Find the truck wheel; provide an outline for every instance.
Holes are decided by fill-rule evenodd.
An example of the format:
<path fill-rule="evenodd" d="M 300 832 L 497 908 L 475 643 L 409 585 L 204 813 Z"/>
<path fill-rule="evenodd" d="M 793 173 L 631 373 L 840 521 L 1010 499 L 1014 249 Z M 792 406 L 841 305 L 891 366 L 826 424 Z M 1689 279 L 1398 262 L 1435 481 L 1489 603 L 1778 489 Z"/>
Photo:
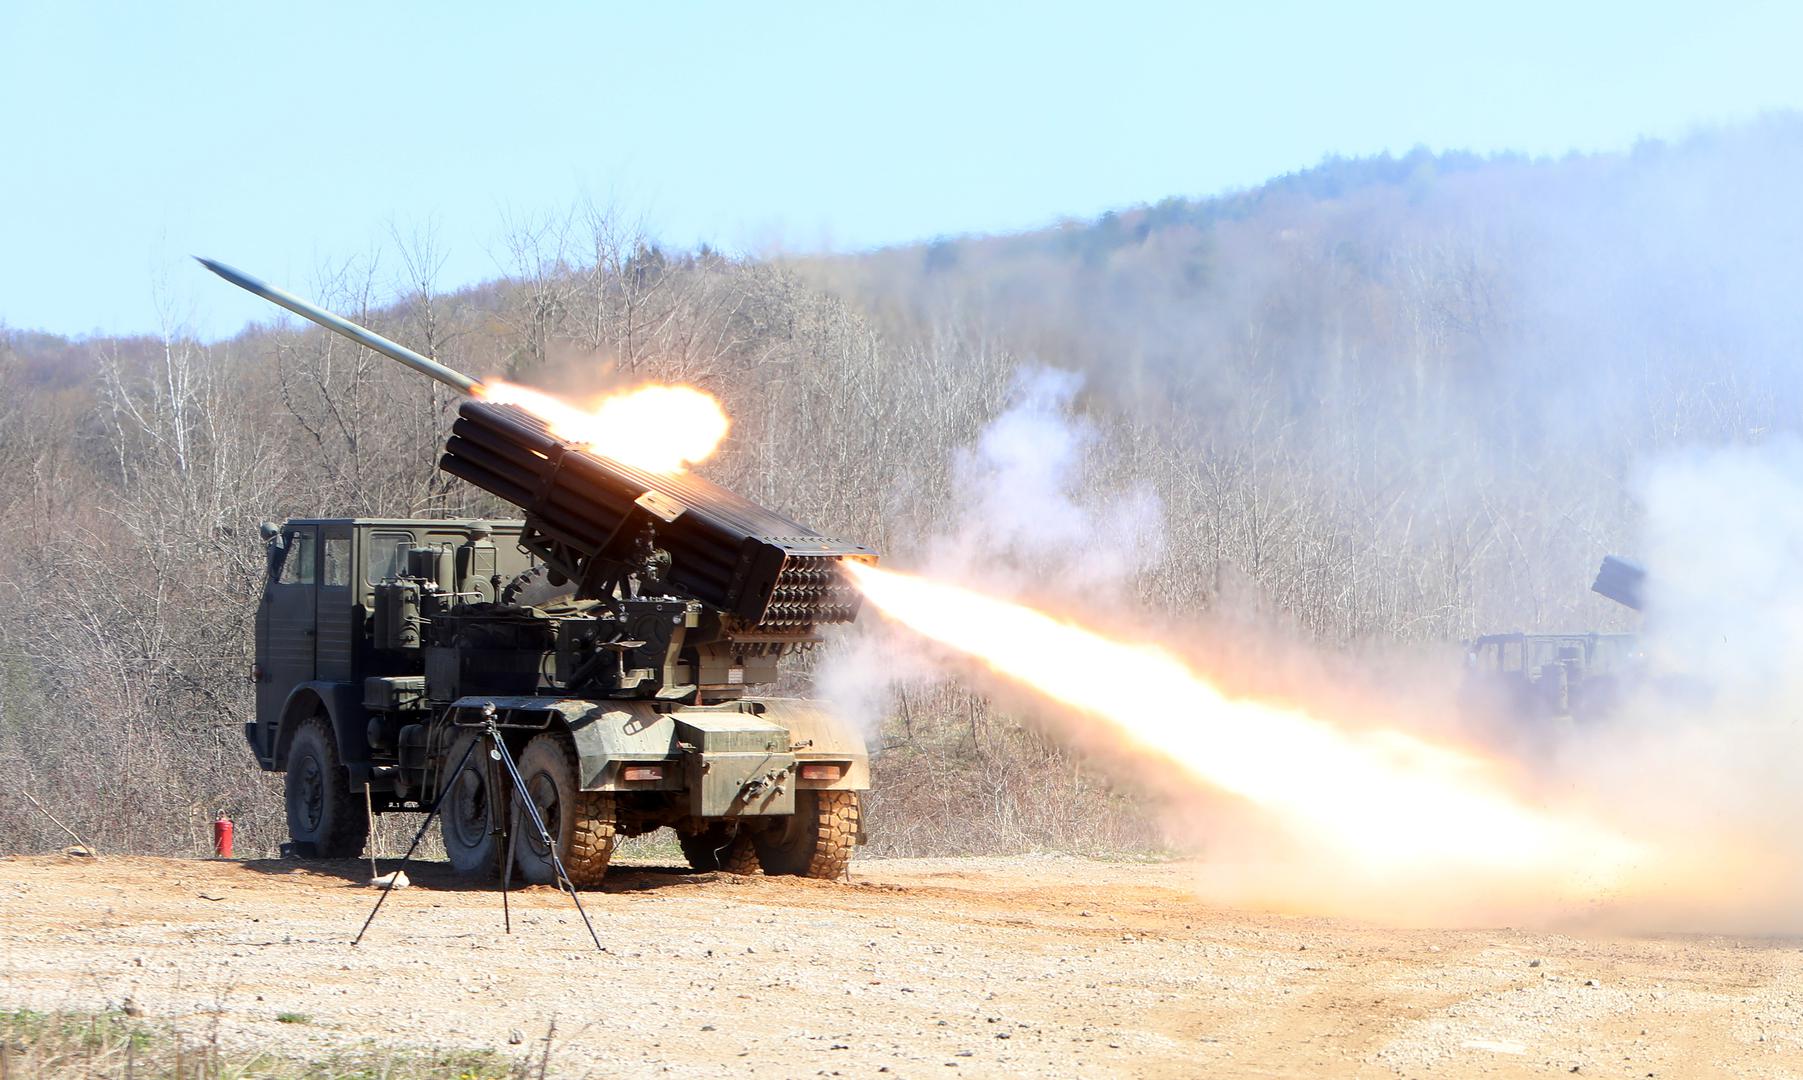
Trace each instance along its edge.
<path fill-rule="evenodd" d="M 500 764 L 491 760 L 482 732 L 466 731 L 453 740 L 444 767 L 447 771 L 456 767 L 472 743 L 478 744 L 441 804 L 439 817 L 443 844 L 450 862 L 459 875 L 490 879 L 498 875 L 504 858 L 504 847 L 499 831 L 509 804 L 507 781 L 499 777 Z"/>
<path fill-rule="evenodd" d="M 331 730 L 324 718 L 317 716 L 304 721 L 294 735 L 287 758 L 285 782 L 285 800 L 288 825 L 296 853 L 321 858 L 353 858 L 360 854 L 367 840 L 370 824 L 365 805 L 350 792 L 349 775 L 339 756 Z"/>
<path fill-rule="evenodd" d="M 737 829 L 725 823 L 716 822 L 699 832 L 688 834 L 679 833 L 679 845 L 690 866 L 698 872 L 724 872 L 742 875 L 754 875 L 762 872 L 749 830 Z"/>
<path fill-rule="evenodd" d="M 805 790 L 796 793 L 796 811 L 781 827 L 757 834 L 754 838 L 757 856 L 767 874 L 797 875 L 823 879 L 838 879 L 846 873 L 858 832 L 860 811 L 857 792 Z"/>
<path fill-rule="evenodd" d="M 576 753 L 565 734 L 549 732 L 533 737 L 518 761 L 523 784 L 555 844 L 571 883 L 579 887 L 599 887 L 617 842 L 612 792 L 585 792 L 578 786 Z M 520 836 L 515 846 L 517 864 L 523 878 L 530 883 L 547 884 L 555 882 L 555 870 L 548 850 L 529 822 L 522 814 Z"/>

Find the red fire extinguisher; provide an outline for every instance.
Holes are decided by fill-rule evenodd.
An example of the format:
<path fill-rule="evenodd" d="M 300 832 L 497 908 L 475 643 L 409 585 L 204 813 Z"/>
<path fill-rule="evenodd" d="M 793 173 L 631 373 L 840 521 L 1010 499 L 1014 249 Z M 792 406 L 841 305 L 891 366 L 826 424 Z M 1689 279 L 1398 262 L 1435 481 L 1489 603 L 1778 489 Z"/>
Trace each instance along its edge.
<path fill-rule="evenodd" d="M 221 813 L 214 822 L 214 844 L 216 857 L 228 859 L 232 857 L 234 824 L 225 814 Z"/>

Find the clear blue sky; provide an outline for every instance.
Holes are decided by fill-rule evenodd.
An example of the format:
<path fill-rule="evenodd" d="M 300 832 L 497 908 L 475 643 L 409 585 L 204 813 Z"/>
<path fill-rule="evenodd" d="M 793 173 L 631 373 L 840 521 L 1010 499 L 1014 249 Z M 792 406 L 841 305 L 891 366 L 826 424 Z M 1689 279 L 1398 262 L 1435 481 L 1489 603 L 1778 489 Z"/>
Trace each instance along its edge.
<path fill-rule="evenodd" d="M 206 253 L 304 293 L 322 265 L 370 251 L 389 231 L 437 223 L 448 287 L 498 276 L 503 218 L 568 207 L 584 194 L 640 212 L 663 242 L 738 250 L 856 248 L 962 232 L 1018 229 L 1125 205 L 1246 186 L 1323 158 L 1430 147 L 1551 153 L 1607 148 L 1803 105 L 1803 4 L 1517 3 L 951 4 L 225 3 L 0 3 L 0 324 L 68 333 L 148 331 L 157 325 L 156 284 L 209 337 L 271 313 L 182 258 Z"/>

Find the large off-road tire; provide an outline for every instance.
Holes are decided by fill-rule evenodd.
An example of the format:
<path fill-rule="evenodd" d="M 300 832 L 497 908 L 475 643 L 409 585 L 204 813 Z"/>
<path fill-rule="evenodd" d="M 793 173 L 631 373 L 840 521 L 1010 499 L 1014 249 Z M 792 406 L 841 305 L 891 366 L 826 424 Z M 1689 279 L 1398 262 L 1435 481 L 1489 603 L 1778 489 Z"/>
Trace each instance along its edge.
<path fill-rule="evenodd" d="M 700 872 L 723 872 L 744 875 L 754 875 L 762 872 L 750 831 L 724 822 L 714 822 L 698 833 L 678 833 L 679 844 L 686 859 L 693 869 Z"/>
<path fill-rule="evenodd" d="M 580 887 L 599 887 L 617 843 L 614 802 L 612 792 L 585 792 L 579 788 L 576 752 L 566 733 L 549 731 L 530 740 L 518 763 L 524 786 L 554 842 L 571 884 Z M 516 863 L 523 878 L 529 883 L 546 884 L 556 881 L 550 852 L 524 813 L 520 817 L 520 835 L 515 843 Z"/>
<path fill-rule="evenodd" d="M 490 758 L 490 749 L 482 732 L 468 731 L 460 733 L 453 741 L 444 763 L 445 779 L 453 784 L 440 805 L 439 816 L 441 836 L 449 861 L 458 873 L 470 878 L 491 879 L 498 875 L 504 862 L 505 849 L 501 828 L 511 804 L 510 794 L 511 784 L 501 763 Z M 476 744 L 462 772 L 452 781 L 451 774 L 472 744 Z"/>
<path fill-rule="evenodd" d="M 796 813 L 779 827 L 758 833 L 753 838 L 758 858 L 765 872 L 774 875 L 796 875 L 824 879 L 838 879 L 846 874 L 859 829 L 859 801 L 857 792 L 805 790 L 796 793 Z"/>
<path fill-rule="evenodd" d="M 321 858 L 352 858 L 358 856 L 367 842 L 370 826 L 366 805 L 350 789 L 349 774 L 339 755 L 331 728 L 324 717 L 315 716 L 301 723 L 290 745 L 286 764 L 285 799 L 288 824 L 295 854 Z"/>

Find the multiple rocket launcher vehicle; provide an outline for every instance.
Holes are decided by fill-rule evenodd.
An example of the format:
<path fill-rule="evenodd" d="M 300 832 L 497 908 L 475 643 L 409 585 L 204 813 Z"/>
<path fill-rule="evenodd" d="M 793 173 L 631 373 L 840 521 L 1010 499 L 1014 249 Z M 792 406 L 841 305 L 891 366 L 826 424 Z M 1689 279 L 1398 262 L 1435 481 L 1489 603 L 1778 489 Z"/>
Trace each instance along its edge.
<path fill-rule="evenodd" d="M 864 546 L 827 537 L 694 474 L 637 469 L 566 442 L 524 408 L 470 398 L 462 402 L 438 467 L 521 509 L 520 520 L 299 519 L 266 528 L 270 572 L 257 616 L 257 717 L 245 733 L 263 769 L 286 772 L 287 815 L 295 851 L 325 857 L 355 856 L 368 836 L 365 790 L 375 811 L 423 811 L 443 794 L 441 833 L 452 864 L 471 876 L 497 872 L 508 857 L 499 840 L 516 811 L 487 769 L 465 769 L 450 792 L 440 792 L 483 717 L 494 716 L 574 883 L 598 884 L 617 838 L 671 825 L 695 868 L 839 877 L 861 835 L 858 795 L 870 785 L 866 749 L 859 732 L 813 702 L 755 695 L 755 686 L 776 680 L 779 657 L 819 641 L 819 627 L 855 619 L 860 595 L 837 568 L 843 560 L 875 561 Z M 224 264 L 201 259 L 218 276 L 467 395 L 480 393 L 480 382 Z M 541 841 L 522 839 L 511 858 L 528 881 L 551 881 L 554 867 Z"/>

